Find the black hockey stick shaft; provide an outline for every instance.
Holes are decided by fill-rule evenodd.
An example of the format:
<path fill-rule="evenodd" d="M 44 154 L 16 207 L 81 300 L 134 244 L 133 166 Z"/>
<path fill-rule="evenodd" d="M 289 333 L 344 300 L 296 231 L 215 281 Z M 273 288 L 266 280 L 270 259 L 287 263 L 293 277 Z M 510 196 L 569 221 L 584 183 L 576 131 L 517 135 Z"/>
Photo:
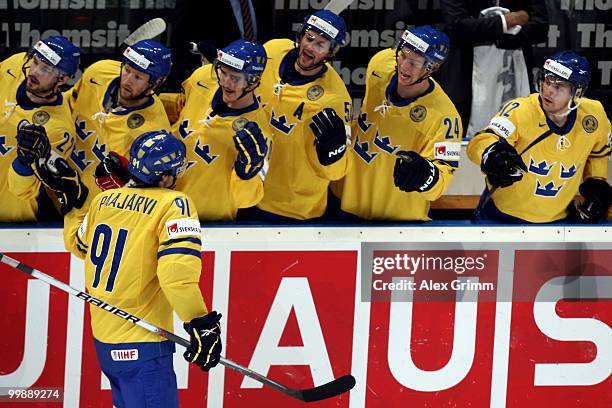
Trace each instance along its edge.
<path fill-rule="evenodd" d="M 518 154 L 521 156 L 530 149 L 537 144 L 550 136 L 554 132 L 549 129 L 543 133 L 537 138 L 532 141 L 524 150 Z M 474 217 L 477 219 L 481 211 L 489 202 L 492 198 L 493 194 L 496 192 L 499 187 L 492 187 L 487 196 L 482 200 L 482 204 L 477 207 Z"/>
<path fill-rule="evenodd" d="M 62 282 L 42 272 L 4 254 L 0 252 L 0 261 L 52 286 L 77 297 L 92 305 L 102 309 L 149 331 L 185 347 L 191 345 L 188 340 L 169 332 L 99 299 Z M 352 375 L 346 375 L 330 382 L 310 389 L 301 390 L 290 388 L 274 381 L 260 374 L 221 356 L 220 360 L 221 364 L 289 396 L 307 402 L 317 401 L 333 397 L 348 391 L 354 387 L 356 381 Z"/>

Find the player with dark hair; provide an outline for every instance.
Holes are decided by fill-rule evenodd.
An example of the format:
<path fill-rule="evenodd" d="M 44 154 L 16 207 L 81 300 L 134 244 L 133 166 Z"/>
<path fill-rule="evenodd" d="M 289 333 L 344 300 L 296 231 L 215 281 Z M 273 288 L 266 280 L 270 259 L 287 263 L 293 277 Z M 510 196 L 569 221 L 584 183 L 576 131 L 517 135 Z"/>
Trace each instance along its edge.
<path fill-rule="evenodd" d="M 27 221 L 60 219 L 53 203 L 34 174 L 37 167 L 45 166 L 46 160 L 52 155 L 67 157 L 74 142 L 74 129 L 69 108 L 60 91 L 60 87 L 66 84 L 79 68 L 80 50 L 63 36 L 52 36 L 37 42 L 28 53 L 18 53 L 0 62 L 0 100 L 4 101 L 4 112 L 0 113 L 0 161 L 2 168 L 0 175 L 0 193 L 3 198 L 3 204 L 0 210 L 0 221 Z"/>
<path fill-rule="evenodd" d="M 189 195 L 197 204 L 200 220 L 213 221 L 235 221 L 238 209 L 256 205 L 264 195 L 264 182 L 268 168 L 268 160 L 271 135 L 268 115 L 258 98 L 254 96 L 254 90 L 258 87 L 267 62 L 264 46 L 240 39 L 233 42 L 224 48 L 217 51 L 215 62 L 197 69 L 183 84 L 183 94 L 161 94 L 168 113 L 173 123 L 173 132 L 183 139 L 187 147 L 187 155 L 190 165 L 184 178 L 179 180 L 177 188 Z"/>
<path fill-rule="evenodd" d="M 273 156 L 264 187 L 264 196 L 262 201 L 248 212 L 249 217 L 262 220 L 309 220 L 322 216 L 326 208 L 328 187 L 331 180 L 338 180 L 346 174 L 348 162 L 346 152 L 350 144 L 351 99 L 342 80 L 336 71 L 326 62 L 333 57 L 344 43 L 346 34 L 345 22 L 341 17 L 327 10 L 320 10 L 306 17 L 296 39 L 297 44 L 287 39 L 275 39 L 264 44 L 269 60 L 258 91 L 270 114 L 270 123 L 275 134 Z"/>
<path fill-rule="evenodd" d="M 350 156 L 351 168 L 345 178 L 333 186 L 333 190 L 341 200 L 341 208 L 344 218 L 403 221 L 410 220 L 429 221 L 430 202 L 440 197 L 448 187 L 453 177 L 454 170 L 458 167 L 462 129 L 459 114 L 445 92 L 431 76 L 443 63 L 449 52 L 449 42 L 445 34 L 428 25 L 404 31 L 396 49 L 387 49 L 379 52 L 370 60 L 367 71 L 366 93 L 361 111 L 353 124 L 353 133 L 356 139 Z"/>
<path fill-rule="evenodd" d="M 89 66 L 74 86 L 63 95 L 68 99 L 72 112 L 77 136 L 70 154 L 70 167 L 62 168 L 56 175 L 49 172 L 40 175 L 44 183 L 58 194 L 63 203 L 62 207 L 66 245 L 78 226 L 74 220 L 82 217 L 78 213 L 88 206 L 89 200 L 103 189 L 122 186 L 125 182 L 125 156 L 136 138 L 144 132 L 170 128 L 163 105 L 154 92 L 163 82 L 170 71 L 171 63 L 170 50 L 154 40 L 142 40 L 125 49 L 122 61 L 107 60 L 99 61 Z M 89 197 L 83 206 L 81 201 L 74 201 L 72 192 L 82 192 L 84 187 L 89 191 Z M 75 169 L 76 177 L 70 170 Z"/>
<path fill-rule="evenodd" d="M 128 168 L 129 180 L 125 186 L 104 191 L 93 198 L 74 235 L 68 238 L 74 254 L 84 259 L 86 285 L 88 293 L 168 331 L 173 331 L 173 309 L 185 323 L 184 327 L 191 336 L 191 346 L 183 353 L 186 359 L 207 371 L 219 362 L 221 350 L 220 327 L 220 313 L 208 312 L 199 287 L 201 268 L 201 232 L 195 204 L 186 194 L 172 189 L 187 167 L 185 145 L 166 131 L 145 132 L 136 139 L 131 147 Z M 178 393 L 172 358 L 175 348 L 174 343 L 94 306 L 90 310 L 94 341 L 101 369 L 110 381 L 114 406 L 118 408 L 149 407 L 169 408 L 178 407 Z"/>
<path fill-rule="evenodd" d="M 539 78 L 540 91 L 527 97 L 515 99 L 505 104 L 497 115 L 491 119 L 490 124 L 469 142 L 468 155 L 472 161 L 479 165 L 486 176 L 487 187 L 481 198 L 475 217 L 480 220 L 496 220 L 510 222 L 546 223 L 566 219 L 590 223 L 606 219 L 612 196 L 612 190 L 606 179 L 610 152 L 610 123 L 600 102 L 586 98 L 584 94 L 590 81 L 591 71 L 587 60 L 573 51 L 561 51 L 546 60 Z M 584 202 L 575 204 L 573 200 L 578 191 L 584 198 Z"/>

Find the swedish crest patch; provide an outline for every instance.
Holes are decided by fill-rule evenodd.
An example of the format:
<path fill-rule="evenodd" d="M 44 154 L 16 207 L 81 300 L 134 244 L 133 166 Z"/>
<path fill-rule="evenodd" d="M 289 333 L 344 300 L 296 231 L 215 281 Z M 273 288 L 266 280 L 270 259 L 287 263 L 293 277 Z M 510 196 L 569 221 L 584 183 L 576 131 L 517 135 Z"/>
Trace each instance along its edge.
<path fill-rule="evenodd" d="M 130 129 L 135 129 L 143 125 L 145 121 L 144 117 L 140 114 L 138 113 L 134 113 L 129 116 L 127 120 L 127 124 Z"/>
<path fill-rule="evenodd" d="M 317 100 L 322 97 L 324 93 L 324 88 L 319 85 L 312 85 L 307 91 L 307 98 L 311 101 L 313 101 Z"/>
<path fill-rule="evenodd" d="M 35 112 L 32 116 L 32 121 L 34 124 L 42 126 L 48 122 L 50 118 L 50 116 L 48 112 L 42 110 Z"/>

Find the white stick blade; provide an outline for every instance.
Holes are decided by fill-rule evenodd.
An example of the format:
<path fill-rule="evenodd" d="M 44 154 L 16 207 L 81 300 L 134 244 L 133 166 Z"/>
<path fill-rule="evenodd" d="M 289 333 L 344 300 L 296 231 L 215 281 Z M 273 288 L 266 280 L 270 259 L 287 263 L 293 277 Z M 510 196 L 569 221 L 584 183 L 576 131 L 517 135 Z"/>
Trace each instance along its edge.
<path fill-rule="evenodd" d="M 145 23 L 139 27 L 134 31 L 125 39 L 124 43 L 130 46 L 134 44 L 139 41 L 147 39 L 151 39 L 163 33 L 166 29 L 166 25 L 165 21 L 161 18 L 154 18 Z"/>
<path fill-rule="evenodd" d="M 347 8 L 354 0 L 330 0 L 330 1 L 324 9 L 331 11 L 336 14 L 339 14 Z"/>

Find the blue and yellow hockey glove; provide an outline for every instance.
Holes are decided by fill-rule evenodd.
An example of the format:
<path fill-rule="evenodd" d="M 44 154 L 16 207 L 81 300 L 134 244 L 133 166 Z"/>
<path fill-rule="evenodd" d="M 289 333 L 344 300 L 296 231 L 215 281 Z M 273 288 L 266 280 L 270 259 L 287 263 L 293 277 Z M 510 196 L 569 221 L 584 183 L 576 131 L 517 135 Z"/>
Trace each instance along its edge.
<path fill-rule="evenodd" d="M 44 127 L 32 124 L 31 124 L 25 119 L 18 124 L 16 137 L 17 141 L 17 157 L 20 162 L 29 168 L 35 160 L 48 157 L 51 148 L 49 140 Z"/>
<path fill-rule="evenodd" d="M 254 177 L 263 168 L 268 150 L 267 140 L 256 122 L 248 122 L 243 129 L 237 131 L 233 138 L 238 154 L 234 167 L 237 174 L 242 180 L 248 180 Z"/>

